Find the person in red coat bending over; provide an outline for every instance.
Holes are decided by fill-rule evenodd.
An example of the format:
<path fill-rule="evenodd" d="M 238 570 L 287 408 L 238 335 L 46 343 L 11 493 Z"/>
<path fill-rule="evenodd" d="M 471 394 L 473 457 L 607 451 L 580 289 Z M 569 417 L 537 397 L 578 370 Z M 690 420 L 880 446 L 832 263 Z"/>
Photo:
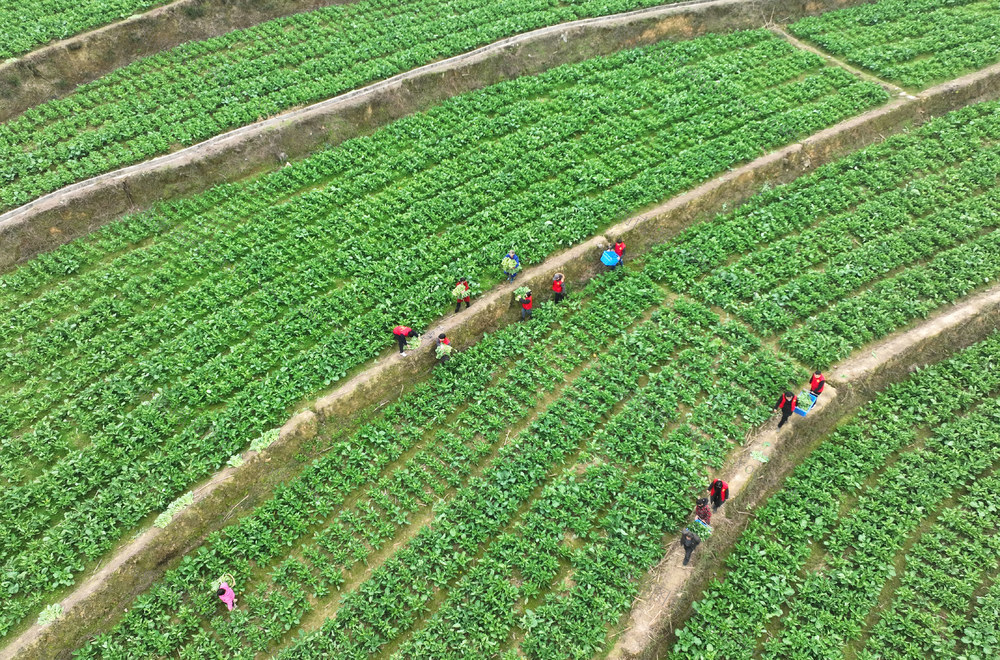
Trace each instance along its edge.
<path fill-rule="evenodd" d="M 713 511 L 716 511 L 728 498 L 728 484 L 720 479 L 715 479 L 710 485 L 708 489 Z"/>
<path fill-rule="evenodd" d="M 416 331 L 409 327 L 400 325 L 393 328 L 392 331 L 397 340 L 399 349 L 399 354 L 405 357 L 406 355 L 405 350 L 408 338 L 417 336 Z"/>
<path fill-rule="evenodd" d="M 533 301 L 531 292 L 529 289 L 526 294 L 517 302 L 520 302 L 522 307 L 521 318 L 522 320 L 531 319 L 532 313 Z"/>
<path fill-rule="evenodd" d="M 782 395 L 775 407 L 775 410 L 781 410 L 782 417 L 777 426 L 780 429 L 787 421 L 792 414 L 794 409 L 797 404 L 797 397 L 790 391 L 786 390 Z"/>
<path fill-rule="evenodd" d="M 820 371 L 815 371 L 810 382 L 810 392 L 817 397 L 821 394 L 825 386 L 825 379 Z"/>
<path fill-rule="evenodd" d="M 562 273 L 556 273 L 553 278 L 552 289 L 554 293 L 554 301 L 557 305 L 564 297 L 564 277 Z"/>
<path fill-rule="evenodd" d="M 622 238 L 618 238 L 615 243 L 613 249 L 618 254 L 619 258 L 619 264 L 624 263 L 624 253 L 626 245 Z"/>

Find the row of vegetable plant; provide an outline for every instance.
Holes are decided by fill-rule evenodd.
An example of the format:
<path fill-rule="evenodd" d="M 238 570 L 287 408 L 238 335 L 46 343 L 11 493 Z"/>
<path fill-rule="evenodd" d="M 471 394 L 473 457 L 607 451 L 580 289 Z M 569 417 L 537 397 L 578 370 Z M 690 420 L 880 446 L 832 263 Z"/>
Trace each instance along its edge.
<path fill-rule="evenodd" d="M 651 258 L 651 273 L 673 286 L 741 317 L 761 335 L 780 334 L 783 347 L 805 363 L 824 367 L 849 355 L 851 351 L 985 285 L 1000 275 L 996 230 L 1000 209 L 997 181 L 1000 170 L 1000 105 L 992 102 L 967 107 L 829 165 L 786 186 L 766 191 L 738 210 L 692 228 Z"/>
<path fill-rule="evenodd" d="M 993 64 L 1000 60 L 1000 45 L 994 37 L 1000 30 L 1000 8 L 994 0 L 881 0 L 802 19 L 789 27 L 790 31 L 798 37 L 812 41 L 828 51 L 887 79 L 909 88 L 923 88 Z"/>
<path fill-rule="evenodd" d="M 867 660 L 898 658 L 916 659 L 929 657 L 956 658 L 970 612 L 981 609 L 974 596 L 996 570 L 1000 556 L 1000 521 L 993 495 L 1000 486 L 1000 479 L 993 476 L 975 481 L 955 505 L 942 510 L 933 526 L 906 552 L 899 586 L 894 591 L 891 605 L 879 613 L 877 622 L 869 631 L 858 657 Z"/>
<path fill-rule="evenodd" d="M 415 0 L 403 3 L 380 0 L 365 0 L 284 18 L 203 42 L 185 44 L 174 50 L 143 60 L 77 89 L 72 95 L 37 106 L 0 126 L 0 210 L 16 207 L 68 184 L 206 140 L 235 127 L 245 125 L 290 108 L 322 100 L 428 62 L 493 41 L 501 37 L 580 16 L 604 14 L 655 2 L 636 0 L 566 2 L 556 7 L 544 0 L 506 0 L 499 4 L 473 0 Z M 664 56 L 677 69 L 687 62 Z"/>
<path fill-rule="evenodd" d="M 893 557 L 912 530 L 953 492 L 971 485 L 978 476 L 995 468 L 1000 450 L 1000 409 L 993 398 L 1000 389 L 995 363 L 1000 352 L 1000 336 L 995 335 L 946 361 L 924 369 L 879 395 L 869 406 L 826 438 L 788 477 L 780 490 L 758 510 L 728 559 L 724 578 L 714 581 L 695 604 L 695 614 L 676 635 L 672 658 L 751 658 L 757 651 L 769 657 L 840 657 L 845 643 L 856 638 L 885 581 L 894 575 Z M 806 569 L 807 561 L 818 552 L 817 568 Z M 782 617 L 776 633 L 772 620 Z M 840 509 L 847 503 L 851 504 L 845 515 Z"/>
<path fill-rule="evenodd" d="M 28 3 L 5 2 L 0 7 L 0 34 L 4 34 L 0 46 L 0 61 L 22 55 L 53 40 L 65 39 L 90 29 L 122 19 L 168 2 L 164 0 L 35 0 Z"/>
<path fill-rule="evenodd" d="M 553 383 L 593 350 L 605 350 L 598 363 L 584 370 L 571 387 L 516 439 L 511 438 L 488 469 L 436 511 L 434 525 L 419 532 L 415 540 L 348 596 L 335 621 L 352 620 L 356 638 L 343 647 L 327 633 L 317 633 L 290 653 L 353 653 L 348 648 L 380 646 L 392 640 L 384 629 L 387 612 L 401 618 L 399 633 L 418 618 L 430 593 L 447 592 L 452 581 L 459 588 L 495 561 L 518 559 L 520 572 L 537 576 L 519 587 L 523 595 L 544 591 L 544 577 L 561 552 L 547 543 L 555 558 L 541 552 L 525 556 L 524 529 L 549 530 L 550 499 L 581 492 L 575 479 L 591 475 L 595 494 L 594 513 L 569 508 L 575 529 L 596 546 L 591 553 L 579 553 L 580 572 L 588 572 L 586 557 L 602 552 L 606 534 L 629 536 L 628 543 L 645 545 L 641 554 L 625 553 L 630 562 L 655 557 L 663 534 L 686 513 L 686 493 L 703 485 L 698 466 L 706 462 L 719 464 L 734 437 L 769 414 L 760 397 L 803 375 L 798 369 L 776 359 L 739 325 L 723 324 L 705 308 L 680 301 L 608 348 L 600 336 L 581 348 L 575 361 L 563 364 L 568 353 L 538 345 L 540 376 L 517 379 L 523 368 L 534 366 L 529 356 L 509 371 L 516 384 L 496 399 L 487 396 L 447 422 L 452 430 L 436 437 L 433 446 L 460 445 L 481 436 L 494 444 L 513 420 L 504 414 L 491 423 L 486 408 L 501 408 L 503 397 L 515 397 L 510 409 L 524 408 L 521 397 Z M 205 604 L 212 572 L 226 567 L 219 556 L 236 557 L 221 540 L 200 552 L 215 568 L 199 573 L 188 571 L 188 588 L 180 589 L 176 572 L 152 590 L 158 597 L 136 605 L 113 633 L 96 638 L 81 654 L 113 657 L 179 651 L 183 657 L 202 657 L 233 648 L 265 649 L 297 625 L 300 617 L 329 598 L 352 565 L 368 556 L 372 548 L 393 538 L 387 520 L 402 521 L 408 513 L 379 507 L 377 489 L 370 505 L 332 516 L 310 541 L 265 559 L 276 567 L 252 597 L 250 613 L 234 620 Z M 515 469 L 511 462 L 537 461 L 543 456 L 572 456 L 579 467 L 544 488 L 520 523 L 506 519 L 546 478 L 547 469 Z M 589 303 L 596 319 L 635 318 L 628 301 L 643 299 L 635 287 L 647 278 L 628 274 L 607 291 L 612 298 Z M 652 519 L 657 531 L 638 537 L 628 534 L 622 516 L 667 507 Z M 689 341 L 694 343 L 652 376 L 648 385 L 635 389 L 647 360 L 659 361 Z M 660 421 L 675 421 L 680 401 L 695 406 L 685 424 L 664 438 Z M 610 410 L 622 396 L 633 399 L 604 425 L 595 410 Z M 628 584 L 647 567 L 636 563 L 626 573 L 599 574 Z M 184 617 L 161 617 L 162 625 L 149 626 L 151 608 L 189 613 Z M 578 330 L 556 331 L 567 350 L 581 341 Z M 190 608 L 216 614 L 203 632 Z M 677 497 L 664 504 L 661 487 L 668 483 L 679 488 Z M 497 640 L 467 639 L 461 643 L 473 649 L 497 644 Z M 412 462 L 384 480 L 408 480 Z M 478 618 L 500 606 L 500 602 L 476 610 Z M 609 621 L 609 611 L 594 611 L 595 621 Z M 714 382 L 721 368 L 732 383 Z M 512 622 L 518 611 L 510 607 L 502 620 Z M 479 558 L 474 548 L 484 542 L 486 554 Z M 567 424 L 577 409 L 581 424 Z M 583 535 L 587 515 L 594 532 Z M 617 600 L 616 607 L 628 606 L 628 595 Z M 623 512 L 604 519 L 603 509 Z M 483 524 L 494 525 L 494 531 L 480 531 Z M 627 485 L 622 496 L 613 484 Z M 418 562 L 408 556 L 412 552 L 425 558 Z M 429 635 L 418 632 L 415 643 Z M 643 508 L 635 508 L 641 493 Z M 657 422 L 647 416 L 655 409 Z M 377 627 L 363 622 L 381 620 Z M 450 616 L 447 606 L 439 616 Z"/>
<path fill-rule="evenodd" d="M 3 534 L 0 553 L 6 573 L 57 576 L 46 589 L 69 585 L 87 560 L 103 554 L 124 532 L 219 466 L 267 427 L 281 422 L 293 404 L 342 378 L 349 369 L 380 353 L 390 327 L 402 320 L 419 327 L 441 312 L 457 275 L 487 284 L 495 277 L 498 257 L 513 244 L 529 264 L 615 220 L 796 134 L 809 132 L 885 98 L 881 92 L 759 30 L 625 52 L 477 92 L 254 182 L 221 188 L 207 195 L 124 221 L 130 228 L 109 229 L 0 279 L 12 322 L 6 335 L 0 454 L 7 486 L 0 495 Z M 157 251 L 160 229 L 173 249 Z M 382 157 L 358 158 L 393 143 Z M 679 66 L 676 56 L 698 61 L 695 66 Z"/>

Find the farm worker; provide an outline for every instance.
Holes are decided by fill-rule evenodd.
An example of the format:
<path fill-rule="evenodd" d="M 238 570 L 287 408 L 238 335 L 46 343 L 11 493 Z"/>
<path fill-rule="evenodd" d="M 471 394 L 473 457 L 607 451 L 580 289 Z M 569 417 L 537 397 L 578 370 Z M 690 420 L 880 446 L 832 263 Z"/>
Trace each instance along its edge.
<path fill-rule="evenodd" d="M 680 541 L 685 553 L 683 565 L 688 565 L 691 556 L 694 550 L 700 542 L 700 538 L 693 532 L 687 528 L 684 528 Z"/>
<path fill-rule="evenodd" d="M 236 603 L 236 599 L 234 591 L 226 581 L 221 581 L 217 591 L 217 595 L 222 602 L 226 605 L 229 611 L 233 610 Z"/>
<path fill-rule="evenodd" d="M 406 355 L 405 351 L 407 340 L 408 338 L 417 336 L 416 331 L 409 327 L 400 325 L 393 328 L 392 332 L 395 336 L 397 340 L 399 349 L 399 354 L 405 357 Z"/>
<path fill-rule="evenodd" d="M 724 504 L 724 503 L 728 498 L 728 484 L 720 479 L 715 479 L 710 485 L 708 489 L 709 494 L 712 504 L 713 511 L 715 511 Z"/>
<path fill-rule="evenodd" d="M 471 304 L 471 297 L 468 292 L 470 288 L 467 278 L 463 277 L 458 280 L 453 290 L 453 294 L 456 299 L 456 303 L 455 314 L 459 313 L 461 306 L 461 304 L 464 300 L 467 310 Z"/>
<path fill-rule="evenodd" d="M 622 238 L 619 237 L 616 241 L 613 248 L 616 253 L 619 257 L 620 263 L 623 263 L 624 259 L 624 253 L 626 245 Z"/>
<path fill-rule="evenodd" d="M 554 301 L 557 305 L 564 297 L 564 277 L 562 273 L 556 273 L 553 278 L 552 289 L 554 293 Z"/>
<path fill-rule="evenodd" d="M 794 409 L 797 404 L 797 397 L 790 391 L 786 390 L 782 395 L 775 407 L 775 411 L 780 410 L 783 416 L 776 427 L 780 429 L 787 421 L 792 414 Z"/>
<path fill-rule="evenodd" d="M 508 282 L 512 282 L 515 278 L 520 268 L 519 258 L 512 248 L 502 260 L 502 266 Z"/>
<path fill-rule="evenodd" d="M 613 270 L 621 263 L 621 258 L 613 248 L 609 248 L 603 252 L 601 258 L 601 262 Z"/>
<path fill-rule="evenodd" d="M 708 498 L 699 498 L 696 503 L 696 507 L 693 514 L 707 524 L 710 523 L 712 512 L 708 505 L 709 502 Z"/>
<path fill-rule="evenodd" d="M 521 320 L 530 319 L 532 316 L 532 311 L 533 301 L 531 291 L 529 290 L 525 293 L 524 297 L 518 300 L 522 307 Z"/>
<path fill-rule="evenodd" d="M 449 360 L 452 349 L 450 342 L 445 333 L 440 333 L 437 339 L 437 343 L 435 351 L 436 357 L 440 359 L 443 362 Z"/>
<path fill-rule="evenodd" d="M 817 397 L 821 394 L 825 386 L 825 378 L 820 371 L 815 371 L 810 382 L 810 392 Z"/>

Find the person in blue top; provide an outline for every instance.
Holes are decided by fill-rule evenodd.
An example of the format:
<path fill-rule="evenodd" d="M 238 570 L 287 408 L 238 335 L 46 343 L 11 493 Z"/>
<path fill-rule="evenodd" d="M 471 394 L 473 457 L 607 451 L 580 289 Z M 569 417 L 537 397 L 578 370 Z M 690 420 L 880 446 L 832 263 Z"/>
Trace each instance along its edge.
<path fill-rule="evenodd" d="M 502 266 L 508 282 L 512 282 L 515 278 L 520 268 L 519 258 L 512 248 L 504 257 L 502 260 Z"/>

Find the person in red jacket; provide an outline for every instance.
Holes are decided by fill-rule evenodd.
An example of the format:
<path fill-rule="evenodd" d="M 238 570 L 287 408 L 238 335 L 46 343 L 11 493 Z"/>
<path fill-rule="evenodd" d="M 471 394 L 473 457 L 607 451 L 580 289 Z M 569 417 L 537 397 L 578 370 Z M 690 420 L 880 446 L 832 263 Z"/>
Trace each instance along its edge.
<path fill-rule="evenodd" d="M 810 392 L 817 397 L 821 394 L 825 386 L 825 378 L 820 371 L 815 371 L 810 382 Z"/>
<path fill-rule="evenodd" d="M 526 319 L 530 319 L 532 316 L 532 311 L 533 301 L 531 291 L 528 290 L 524 297 L 518 300 L 520 301 L 522 308 L 521 317 L 522 321 Z"/>
<path fill-rule="evenodd" d="M 624 253 L 626 245 L 622 238 L 618 238 L 615 243 L 613 249 L 618 254 L 619 258 L 619 264 L 622 264 L 624 261 Z"/>
<path fill-rule="evenodd" d="M 461 303 L 464 302 L 467 310 L 471 304 L 471 296 L 467 294 L 464 298 L 456 296 L 456 303 L 455 314 L 459 313 L 461 308 Z M 467 278 L 463 277 L 458 280 L 455 286 L 455 290 L 457 290 L 461 287 L 464 287 L 465 292 L 468 292 L 470 288 Z"/>
<path fill-rule="evenodd" d="M 728 484 L 720 479 L 715 479 L 710 485 L 708 489 L 709 494 L 712 505 L 712 510 L 715 511 L 728 499 Z"/>
<path fill-rule="evenodd" d="M 775 407 L 775 411 L 779 410 L 781 411 L 782 417 L 778 424 L 777 428 L 781 428 L 787 421 L 790 418 L 797 403 L 797 397 L 790 391 L 786 390 L 782 395 Z"/>
<path fill-rule="evenodd" d="M 562 273 L 556 273 L 553 278 L 552 289 L 554 293 L 554 301 L 557 305 L 564 297 L 564 277 Z"/>
<path fill-rule="evenodd" d="M 397 340 L 399 349 L 399 355 L 406 357 L 405 349 L 408 338 L 417 336 L 416 331 L 409 327 L 400 325 L 393 328 L 392 331 Z"/>

